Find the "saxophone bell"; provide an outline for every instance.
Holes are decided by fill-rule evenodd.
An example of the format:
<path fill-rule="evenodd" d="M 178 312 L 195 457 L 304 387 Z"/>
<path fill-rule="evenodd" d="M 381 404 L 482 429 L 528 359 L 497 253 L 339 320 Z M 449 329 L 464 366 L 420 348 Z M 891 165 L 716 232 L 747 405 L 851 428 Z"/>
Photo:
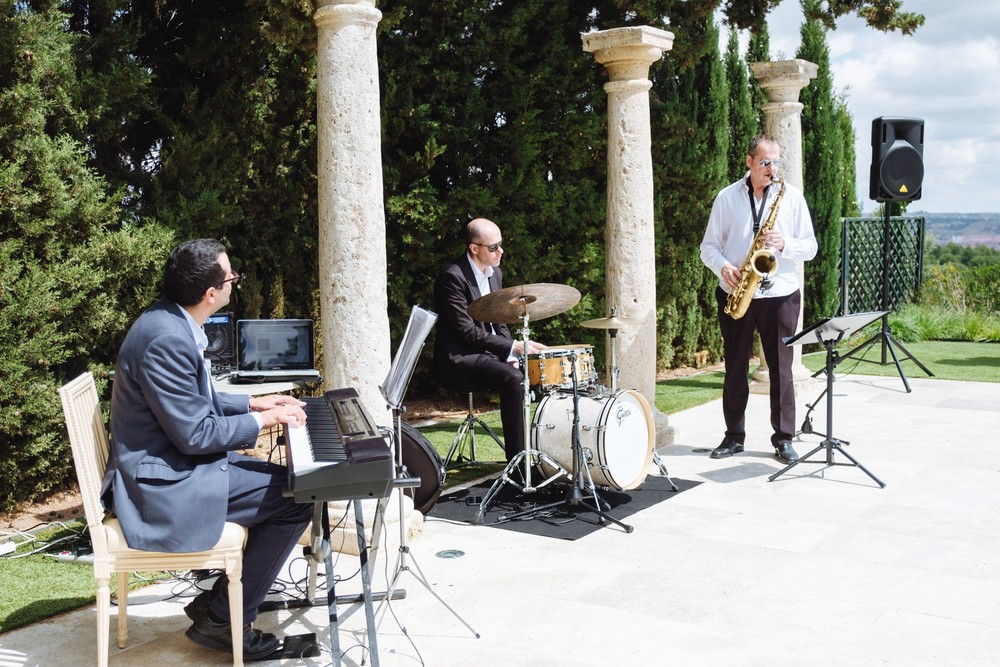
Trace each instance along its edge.
<path fill-rule="evenodd" d="M 777 251 L 773 248 L 764 248 L 753 253 L 751 260 L 751 266 L 753 271 L 760 279 L 760 281 L 758 289 L 762 294 L 768 292 L 773 285 L 773 281 L 769 279 L 769 275 L 777 271 L 778 266 Z"/>

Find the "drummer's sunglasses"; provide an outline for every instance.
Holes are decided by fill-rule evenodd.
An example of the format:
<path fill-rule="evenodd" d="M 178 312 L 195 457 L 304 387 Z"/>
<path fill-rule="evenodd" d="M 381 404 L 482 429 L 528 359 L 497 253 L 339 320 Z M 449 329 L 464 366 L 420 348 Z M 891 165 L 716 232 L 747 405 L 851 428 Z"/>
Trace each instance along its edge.
<path fill-rule="evenodd" d="M 491 244 L 475 243 L 474 244 L 485 248 L 490 253 L 496 252 L 502 245 L 503 241 Z"/>

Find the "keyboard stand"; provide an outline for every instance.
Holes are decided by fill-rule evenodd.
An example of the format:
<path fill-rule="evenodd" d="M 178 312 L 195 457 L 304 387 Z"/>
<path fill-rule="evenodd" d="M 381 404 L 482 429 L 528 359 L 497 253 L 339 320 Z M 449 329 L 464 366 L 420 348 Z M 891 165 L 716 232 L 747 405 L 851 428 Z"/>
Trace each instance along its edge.
<path fill-rule="evenodd" d="M 337 667 L 341 666 L 341 654 L 335 585 L 328 506 L 326 502 L 315 502 L 312 535 L 312 559 L 316 562 L 323 561 L 326 576 L 327 600 L 332 666 Z M 354 500 L 355 515 L 363 593 L 369 653 L 373 667 L 379 667 L 376 626 L 375 622 L 367 544 L 365 535 L 362 504 L 360 500 Z M 310 566 L 308 597 L 314 600 L 316 585 L 316 571 L 314 566 Z"/>

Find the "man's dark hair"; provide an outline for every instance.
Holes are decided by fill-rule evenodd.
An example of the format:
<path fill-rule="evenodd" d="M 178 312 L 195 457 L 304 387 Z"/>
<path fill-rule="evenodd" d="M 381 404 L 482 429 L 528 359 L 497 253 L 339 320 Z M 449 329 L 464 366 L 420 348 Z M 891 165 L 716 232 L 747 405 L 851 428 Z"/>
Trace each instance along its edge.
<path fill-rule="evenodd" d="M 755 157 L 758 146 L 762 143 L 773 143 L 780 146 L 777 140 L 773 136 L 763 133 L 761 133 L 753 137 L 750 141 L 747 150 L 747 154 Z"/>
<path fill-rule="evenodd" d="M 205 292 L 209 287 L 222 288 L 226 275 L 218 261 L 219 254 L 226 252 L 226 246 L 216 239 L 196 239 L 183 242 L 173 250 L 167 260 L 163 276 L 163 289 L 165 297 L 181 306 L 193 306 L 200 302 Z"/>

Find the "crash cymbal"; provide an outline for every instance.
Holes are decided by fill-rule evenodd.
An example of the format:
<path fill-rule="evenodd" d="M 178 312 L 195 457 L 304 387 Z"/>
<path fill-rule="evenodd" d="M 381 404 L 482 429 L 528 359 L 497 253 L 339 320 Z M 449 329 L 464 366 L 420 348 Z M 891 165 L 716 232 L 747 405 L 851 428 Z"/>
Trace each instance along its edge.
<path fill-rule="evenodd" d="M 547 283 L 536 283 L 504 288 L 486 295 L 474 301 L 469 307 L 468 312 L 476 321 L 496 323 L 512 323 L 521 321 L 526 312 L 530 320 L 544 319 L 561 313 L 575 306 L 581 300 L 581 294 L 577 289 L 566 285 Z"/>
<path fill-rule="evenodd" d="M 639 326 L 642 322 L 636 319 L 630 319 L 620 318 L 616 316 L 587 320 L 579 325 L 585 328 L 609 330 L 616 330 L 635 326 Z"/>

